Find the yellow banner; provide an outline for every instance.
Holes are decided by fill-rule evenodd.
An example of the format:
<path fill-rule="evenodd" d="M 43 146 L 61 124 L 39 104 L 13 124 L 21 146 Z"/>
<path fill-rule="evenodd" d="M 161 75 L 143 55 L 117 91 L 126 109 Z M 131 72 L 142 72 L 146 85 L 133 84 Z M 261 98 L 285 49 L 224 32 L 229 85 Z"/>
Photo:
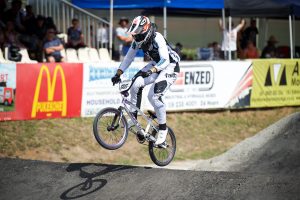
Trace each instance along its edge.
<path fill-rule="evenodd" d="M 264 107 L 285 106 L 300 105 L 300 69 L 299 65 L 300 61 L 299 59 L 290 60 L 292 59 L 269 59 L 265 60 L 253 60 L 253 81 L 252 92 L 251 96 L 250 107 Z"/>

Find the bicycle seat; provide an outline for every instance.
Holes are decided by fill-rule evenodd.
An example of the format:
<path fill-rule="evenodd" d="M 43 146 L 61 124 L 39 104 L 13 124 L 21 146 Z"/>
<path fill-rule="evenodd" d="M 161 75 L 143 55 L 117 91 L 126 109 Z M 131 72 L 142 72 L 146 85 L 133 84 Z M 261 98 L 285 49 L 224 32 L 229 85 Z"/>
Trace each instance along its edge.
<path fill-rule="evenodd" d="M 156 119 L 157 118 L 156 114 L 149 110 L 147 111 L 150 116 L 152 119 Z"/>

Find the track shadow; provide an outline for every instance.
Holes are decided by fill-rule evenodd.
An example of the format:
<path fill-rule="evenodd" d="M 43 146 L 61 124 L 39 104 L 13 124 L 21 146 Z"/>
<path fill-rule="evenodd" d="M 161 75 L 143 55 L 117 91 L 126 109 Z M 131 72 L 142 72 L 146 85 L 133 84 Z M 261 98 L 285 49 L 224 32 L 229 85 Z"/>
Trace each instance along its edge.
<path fill-rule="evenodd" d="M 85 181 L 74 186 L 66 190 L 61 194 L 60 198 L 65 200 L 81 198 L 82 197 L 90 194 L 100 190 L 102 188 L 107 184 L 107 180 L 105 179 L 101 179 L 101 176 L 106 174 L 109 173 L 127 169 L 138 168 L 136 167 L 128 166 L 108 165 L 98 164 L 94 164 L 88 163 L 90 164 L 82 163 L 73 163 L 75 164 L 70 164 L 66 169 L 67 172 L 70 172 L 79 171 L 79 176 L 82 178 L 86 179 Z M 89 168 L 87 167 L 91 167 L 94 169 L 90 172 L 84 168 Z"/>

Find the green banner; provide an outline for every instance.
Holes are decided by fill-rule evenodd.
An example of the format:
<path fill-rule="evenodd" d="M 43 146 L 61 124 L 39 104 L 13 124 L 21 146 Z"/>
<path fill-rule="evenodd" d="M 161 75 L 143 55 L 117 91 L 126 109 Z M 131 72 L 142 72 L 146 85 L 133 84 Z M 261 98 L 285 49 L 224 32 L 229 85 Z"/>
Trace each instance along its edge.
<path fill-rule="evenodd" d="M 291 59 L 270 59 L 266 60 L 253 60 L 253 83 L 252 90 L 250 107 L 264 107 L 285 106 L 289 106 L 300 105 L 300 69 L 299 65 L 300 61 L 299 59 L 289 60 Z"/>

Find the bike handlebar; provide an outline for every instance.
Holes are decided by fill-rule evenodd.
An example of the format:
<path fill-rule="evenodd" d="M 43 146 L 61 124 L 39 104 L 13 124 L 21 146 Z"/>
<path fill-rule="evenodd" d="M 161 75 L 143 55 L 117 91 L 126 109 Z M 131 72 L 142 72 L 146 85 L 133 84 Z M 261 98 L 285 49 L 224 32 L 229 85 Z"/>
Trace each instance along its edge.
<path fill-rule="evenodd" d="M 129 87 L 127 87 L 129 88 L 125 90 L 120 92 L 121 94 L 127 97 L 129 95 L 128 92 L 137 78 L 140 76 L 142 76 L 142 74 L 140 70 L 138 73 L 134 75 L 135 76 L 131 79 L 131 83 Z M 120 87 L 120 84 L 123 82 L 120 82 L 119 85 Z"/>

